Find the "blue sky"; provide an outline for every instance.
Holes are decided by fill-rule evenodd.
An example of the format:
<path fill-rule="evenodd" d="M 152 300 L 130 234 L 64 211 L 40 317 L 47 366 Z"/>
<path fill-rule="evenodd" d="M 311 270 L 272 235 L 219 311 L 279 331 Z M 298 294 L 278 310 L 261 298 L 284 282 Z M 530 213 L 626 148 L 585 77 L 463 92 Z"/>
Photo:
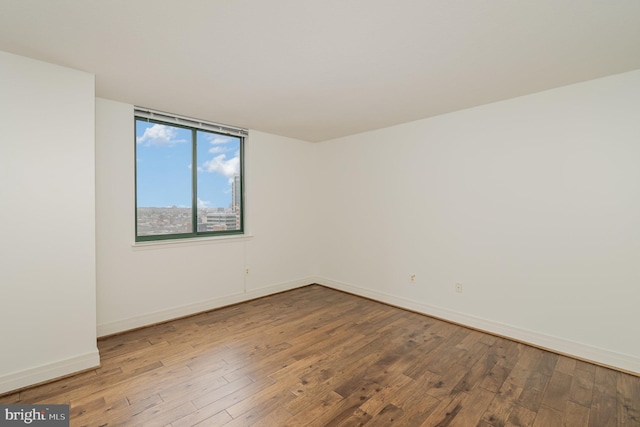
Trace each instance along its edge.
<path fill-rule="evenodd" d="M 191 207 L 191 131 L 183 128 L 136 120 L 137 207 L 166 207 L 170 206 Z M 228 207 L 231 202 L 231 184 L 233 176 L 239 173 L 239 156 L 240 142 L 239 138 L 200 131 L 197 131 L 197 145 L 198 207 Z"/>

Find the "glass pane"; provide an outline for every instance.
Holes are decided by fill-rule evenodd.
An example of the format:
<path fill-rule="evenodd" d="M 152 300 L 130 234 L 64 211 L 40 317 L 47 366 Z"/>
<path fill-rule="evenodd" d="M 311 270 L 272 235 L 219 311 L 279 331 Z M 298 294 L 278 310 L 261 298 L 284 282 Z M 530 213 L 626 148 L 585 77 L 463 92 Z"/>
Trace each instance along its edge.
<path fill-rule="evenodd" d="M 197 182 L 198 232 L 214 231 L 241 230 L 241 210 L 240 149 L 240 138 L 202 131 L 197 131 Z"/>
<path fill-rule="evenodd" d="M 172 126 L 136 120 L 136 168 L 137 232 L 138 236 L 177 234 L 192 232 L 192 174 L 191 170 L 192 156 L 192 134 L 190 130 Z"/>

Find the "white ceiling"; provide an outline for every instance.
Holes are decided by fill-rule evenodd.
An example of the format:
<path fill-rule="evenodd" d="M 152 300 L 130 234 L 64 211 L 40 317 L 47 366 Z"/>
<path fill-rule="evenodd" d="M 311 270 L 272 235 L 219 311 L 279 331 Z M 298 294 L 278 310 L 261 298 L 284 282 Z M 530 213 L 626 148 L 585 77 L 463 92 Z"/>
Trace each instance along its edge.
<path fill-rule="evenodd" d="M 0 0 L 0 49 L 96 74 L 96 96 L 179 114 L 310 141 L 319 141 L 370 130 L 640 68 L 640 0 L 69 0 Z"/>

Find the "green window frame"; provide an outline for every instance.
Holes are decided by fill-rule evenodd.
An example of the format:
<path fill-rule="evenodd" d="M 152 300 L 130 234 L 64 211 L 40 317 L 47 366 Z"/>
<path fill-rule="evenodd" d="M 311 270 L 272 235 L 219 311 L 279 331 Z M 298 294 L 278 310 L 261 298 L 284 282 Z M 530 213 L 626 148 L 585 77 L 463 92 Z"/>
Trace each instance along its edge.
<path fill-rule="evenodd" d="M 244 234 L 244 149 L 248 131 L 244 129 L 161 112 L 135 106 L 134 112 L 135 180 L 135 242 L 141 242 Z"/>

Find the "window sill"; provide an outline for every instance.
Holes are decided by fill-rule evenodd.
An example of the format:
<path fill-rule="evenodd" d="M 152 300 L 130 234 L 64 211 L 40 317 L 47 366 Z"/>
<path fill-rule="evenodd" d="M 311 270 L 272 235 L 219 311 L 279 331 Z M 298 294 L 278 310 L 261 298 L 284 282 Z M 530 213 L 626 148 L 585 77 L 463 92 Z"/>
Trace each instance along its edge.
<path fill-rule="evenodd" d="M 171 247 L 182 247 L 215 244 L 236 242 L 250 240 L 253 236 L 250 234 L 244 234 L 240 235 L 230 235 L 210 237 L 202 237 L 182 239 L 174 239 L 153 241 L 137 242 L 132 243 L 131 245 L 134 250 L 146 250 L 159 249 Z"/>

